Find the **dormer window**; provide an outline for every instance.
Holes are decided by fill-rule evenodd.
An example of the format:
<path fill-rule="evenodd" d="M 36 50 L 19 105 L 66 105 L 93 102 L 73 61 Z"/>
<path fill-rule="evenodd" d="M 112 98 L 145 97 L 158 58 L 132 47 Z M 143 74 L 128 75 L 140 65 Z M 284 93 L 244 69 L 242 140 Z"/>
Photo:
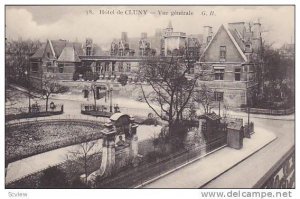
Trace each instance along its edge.
<path fill-rule="evenodd" d="M 245 51 L 249 51 L 247 52 L 251 51 L 251 45 L 250 44 L 246 44 L 245 47 Z"/>
<path fill-rule="evenodd" d="M 226 59 L 226 46 L 220 46 L 220 61 L 225 61 Z"/>

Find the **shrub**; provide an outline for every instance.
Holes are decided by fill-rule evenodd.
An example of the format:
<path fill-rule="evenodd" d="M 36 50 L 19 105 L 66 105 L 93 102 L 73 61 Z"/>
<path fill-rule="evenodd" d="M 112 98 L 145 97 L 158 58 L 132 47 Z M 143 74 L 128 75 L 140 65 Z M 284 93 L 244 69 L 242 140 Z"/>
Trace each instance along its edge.
<path fill-rule="evenodd" d="M 49 167 L 43 171 L 43 173 L 40 179 L 39 188 L 65 188 L 69 186 L 68 183 L 66 175 L 66 173 L 56 167 Z"/>
<path fill-rule="evenodd" d="M 79 79 L 79 75 L 81 75 L 77 72 L 76 71 L 73 75 L 73 80 L 75 81 Z"/>
<path fill-rule="evenodd" d="M 92 80 L 96 81 L 99 80 L 99 75 L 97 74 L 96 73 L 93 77 L 95 78 Z"/>
<path fill-rule="evenodd" d="M 89 80 L 90 81 L 94 80 L 94 76 L 93 72 L 90 71 L 86 71 L 83 77 L 85 81 Z"/>
<path fill-rule="evenodd" d="M 148 125 L 155 125 L 155 126 L 159 124 L 157 120 L 158 119 L 152 118 L 148 118 L 142 122 L 141 123 L 141 124 Z"/>
<path fill-rule="evenodd" d="M 71 188 L 89 188 L 87 185 L 80 180 L 80 177 L 76 177 L 76 178 L 72 180 L 71 184 Z"/>
<path fill-rule="evenodd" d="M 128 76 L 125 74 L 121 74 L 119 78 L 118 77 L 118 82 L 123 86 L 125 86 L 126 85 L 128 80 Z"/>
<path fill-rule="evenodd" d="M 158 160 L 163 157 L 165 156 L 160 152 L 156 151 L 152 151 L 148 153 L 147 153 L 145 157 L 146 161 L 149 162 L 153 162 Z"/>

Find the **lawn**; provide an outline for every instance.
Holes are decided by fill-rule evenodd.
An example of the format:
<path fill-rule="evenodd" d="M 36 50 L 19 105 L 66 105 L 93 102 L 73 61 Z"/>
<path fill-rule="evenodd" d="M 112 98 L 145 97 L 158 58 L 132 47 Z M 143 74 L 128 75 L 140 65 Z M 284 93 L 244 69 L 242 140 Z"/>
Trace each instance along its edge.
<path fill-rule="evenodd" d="M 51 150 L 87 141 L 101 138 L 101 134 L 100 132 L 103 127 L 101 124 L 95 124 L 76 121 L 53 121 L 51 122 L 43 122 L 23 124 L 24 125 L 6 127 L 5 144 L 5 151 L 6 163 L 14 161 L 37 154 Z"/>

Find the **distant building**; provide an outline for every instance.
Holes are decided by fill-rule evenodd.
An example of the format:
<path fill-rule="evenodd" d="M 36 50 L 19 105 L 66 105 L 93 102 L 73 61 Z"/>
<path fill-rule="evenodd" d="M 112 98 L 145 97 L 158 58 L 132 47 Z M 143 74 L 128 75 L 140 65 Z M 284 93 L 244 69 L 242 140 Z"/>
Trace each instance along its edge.
<path fill-rule="evenodd" d="M 84 54 L 83 47 L 82 49 L 82 44 L 75 42 L 69 42 L 65 40 L 49 40 L 38 49 L 35 53 L 30 59 L 30 80 L 32 85 L 38 88 L 41 88 L 41 83 L 43 74 L 48 72 L 51 73 L 55 73 L 57 78 L 67 80 L 72 79 L 75 68 L 81 64 L 80 60 L 78 56 Z"/>
<path fill-rule="evenodd" d="M 49 40 L 39 49 L 35 53 L 30 59 L 31 65 L 30 75 L 32 83 L 36 85 L 40 88 L 43 74 L 48 72 L 53 73 L 60 80 L 70 80 L 79 78 L 94 80 L 100 79 L 115 80 L 122 74 L 126 74 L 130 80 L 136 79 L 133 72 L 138 70 L 140 63 L 149 58 L 172 56 L 180 56 L 187 54 L 192 61 L 189 63 L 193 66 L 195 61 L 199 59 L 202 35 L 187 35 L 182 32 L 174 32 L 171 21 L 167 28 L 162 31 L 157 29 L 154 36 L 149 36 L 143 31 L 140 38 L 129 38 L 127 32 L 121 32 L 121 39 L 115 39 L 111 42 L 109 51 L 103 51 L 100 47 L 93 43 L 92 38 L 87 38 L 84 44 L 76 42 L 71 42 L 64 40 Z M 194 72 L 192 67 L 190 73 Z"/>
<path fill-rule="evenodd" d="M 177 51 L 185 50 L 186 44 L 186 33 L 182 32 L 175 32 L 173 31 L 173 27 L 171 22 L 170 21 L 167 28 L 163 30 L 163 40 L 162 49 L 163 55 L 167 56 L 171 56 L 174 50 L 179 50 Z"/>
<path fill-rule="evenodd" d="M 258 91 L 258 78 L 256 71 L 262 67 L 261 54 L 262 43 L 261 30 L 261 24 L 257 22 L 252 24 L 243 22 L 238 22 L 234 23 L 229 23 L 227 28 L 223 25 L 220 26 L 217 32 L 213 35 L 211 27 L 207 26 L 204 27 L 206 34 L 203 35 L 204 47 L 199 61 L 196 65 L 195 73 L 203 73 L 208 74 L 200 80 L 214 90 L 217 102 L 219 100 L 228 106 L 237 107 L 251 103 L 253 97 L 255 97 Z"/>
<path fill-rule="evenodd" d="M 121 39 L 117 41 L 118 40 L 114 40 L 111 45 L 111 55 L 116 56 L 133 56 L 135 54 L 135 50 L 134 49 L 130 49 L 130 46 L 128 37 L 127 32 L 122 32 L 121 37 Z"/>

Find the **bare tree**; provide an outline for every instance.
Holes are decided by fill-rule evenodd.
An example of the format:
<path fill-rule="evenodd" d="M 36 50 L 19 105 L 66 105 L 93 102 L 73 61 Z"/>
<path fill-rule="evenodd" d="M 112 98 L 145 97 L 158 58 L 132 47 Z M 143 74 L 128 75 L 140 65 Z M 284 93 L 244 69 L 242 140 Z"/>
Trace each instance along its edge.
<path fill-rule="evenodd" d="M 97 142 L 97 140 L 93 140 L 95 141 L 89 141 L 79 144 L 77 148 L 73 151 L 69 151 L 69 152 L 71 156 L 67 158 L 71 158 L 71 159 L 76 161 L 82 165 L 84 170 L 85 178 L 85 183 L 87 183 L 88 173 L 89 164 L 88 163 L 93 154 L 95 153 L 94 148 Z"/>
<path fill-rule="evenodd" d="M 68 91 L 68 88 L 59 84 L 57 80 L 54 75 L 50 74 L 45 74 L 43 75 L 42 84 L 42 95 L 46 100 L 46 111 L 48 111 L 48 101 L 51 94 L 56 93 L 63 93 Z"/>
<path fill-rule="evenodd" d="M 5 64 L 5 69 L 6 67 L 5 74 L 5 80 L 12 80 L 16 82 L 22 83 L 26 80 L 26 76 L 25 71 L 29 71 L 29 60 L 30 56 L 32 56 L 41 45 L 40 41 L 22 40 L 23 39 L 15 41 L 11 40 L 11 41 L 6 40 L 5 51 L 5 57 L 6 55 Z"/>
<path fill-rule="evenodd" d="M 205 84 L 201 84 L 200 88 L 201 89 L 197 91 L 194 96 L 194 101 L 201 104 L 203 106 L 204 110 L 205 113 L 209 113 L 212 103 L 214 100 L 214 92 Z"/>
<path fill-rule="evenodd" d="M 153 104 L 150 100 L 145 92 L 142 83 L 140 86 L 145 100 L 148 105 L 155 113 L 159 118 L 169 123 L 170 132 L 173 132 L 179 124 L 182 119 L 182 115 L 183 111 L 187 108 L 188 103 L 192 96 L 197 80 L 197 75 L 193 78 L 189 79 L 186 76 L 192 65 L 187 58 L 178 57 L 174 58 L 173 56 L 170 58 L 166 58 L 157 60 L 149 61 L 145 63 L 142 71 L 142 75 L 152 88 L 152 93 L 151 95 Z M 154 107 L 153 103 L 159 105 L 161 110 L 160 114 Z"/>

